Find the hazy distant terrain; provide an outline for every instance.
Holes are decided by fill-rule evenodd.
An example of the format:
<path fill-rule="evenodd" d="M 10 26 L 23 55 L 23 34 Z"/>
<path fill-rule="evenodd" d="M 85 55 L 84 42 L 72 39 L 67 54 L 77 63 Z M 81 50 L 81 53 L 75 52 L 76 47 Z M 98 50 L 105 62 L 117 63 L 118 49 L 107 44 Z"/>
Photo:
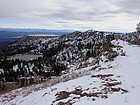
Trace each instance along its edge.
<path fill-rule="evenodd" d="M 51 33 L 52 37 L 56 37 L 54 36 L 67 34 L 73 31 L 71 30 L 53 30 L 39 29 L 0 29 L 0 42 L 5 41 L 7 41 L 16 40 L 16 39 L 21 37 L 22 36 L 34 34 L 49 34 L 49 36 L 46 35 L 46 36 L 43 37 L 51 37 L 50 35 Z"/>

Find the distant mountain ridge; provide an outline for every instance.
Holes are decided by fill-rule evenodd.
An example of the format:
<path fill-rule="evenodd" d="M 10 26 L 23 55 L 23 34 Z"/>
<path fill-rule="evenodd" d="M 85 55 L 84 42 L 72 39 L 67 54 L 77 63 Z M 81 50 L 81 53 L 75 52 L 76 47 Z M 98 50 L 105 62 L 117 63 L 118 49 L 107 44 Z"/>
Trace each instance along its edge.
<path fill-rule="evenodd" d="M 0 31 L 7 31 L 20 32 L 73 32 L 75 30 L 60 30 L 46 29 L 33 29 L 27 28 L 23 29 L 19 28 L 0 28 Z"/>

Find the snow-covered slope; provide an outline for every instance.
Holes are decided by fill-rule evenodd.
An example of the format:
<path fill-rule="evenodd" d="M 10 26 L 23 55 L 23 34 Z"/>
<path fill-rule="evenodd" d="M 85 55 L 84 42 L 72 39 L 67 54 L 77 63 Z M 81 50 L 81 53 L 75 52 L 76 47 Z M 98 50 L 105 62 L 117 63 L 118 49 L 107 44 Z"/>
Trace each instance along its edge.
<path fill-rule="evenodd" d="M 135 45 L 131 45 L 126 42 L 121 41 L 117 42 L 114 41 L 111 43 L 118 44 L 123 47 L 122 49 L 126 52 L 126 56 L 123 56 L 119 55 L 114 61 L 106 62 L 107 63 L 100 62 L 100 67 L 99 65 L 91 66 L 84 68 L 81 70 L 72 71 L 68 74 L 63 75 L 55 79 L 50 80 L 46 83 L 41 84 L 36 86 L 32 86 L 15 90 L 9 93 L 0 96 L 0 103 L 3 105 L 86 105 L 139 105 L 140 103 L 139 96 L 140 98 L 140 78 L 139 80 L 140 74 L 140 69 L 139 71 L 140 65 L 140 57 L 139 53 L 140 51 L 140 47 Z M 39 91 L 35 91 L 36 88 Z"/>

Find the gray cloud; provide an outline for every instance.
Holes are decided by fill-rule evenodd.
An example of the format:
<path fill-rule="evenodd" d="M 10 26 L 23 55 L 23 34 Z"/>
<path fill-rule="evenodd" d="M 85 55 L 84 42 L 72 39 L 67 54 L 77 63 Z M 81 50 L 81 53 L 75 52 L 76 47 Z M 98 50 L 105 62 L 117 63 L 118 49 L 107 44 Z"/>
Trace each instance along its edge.
<path fill-rule="evenodd" d="M 140 0 L 118 0 L 117 2 L 116 0 L 116 5 L 120 8 L 120 12 L 123 13 L 134 15 L 139 15 L 140 13 Z"/>
<path fill-rule="evenodd" d="M 12 19 L 16 20 L 17 19 L 25 22 L 26 24 L 28 21 L 32 21 L 29 25 L 30 27 L 32 22 L 34 24 L 32 25 L 38 24 L 38 27 L 49 28 L 66 28 L 64 27 L 71 28 L 75 28 L 84 29 L 85 27 L 94 28 L 98 28 L 100 29 L 104 27 L 109 26 L 105 24 L 109 24 L 113 27 L 116 27 L 116 22 L 119 22 L 120 24 L 125 23 L 129 21 L 131 19 L 134 19 L 134 14 L 136 19 L 137 18 L 139 17 L 140 11 L 139 7 L 140 1 L 138 0 L 104 0 L 106 1 L 100 0 L 51 0 L 0 0 L 0 19 Z M 139 20 L 135 19 L 134 23 Z M 126 17 L 130 16 L 130 19 Z M 82 26 L 77 26 L 80 24 Z M 120 25 L 120 29 L 122 28 Z M 28 26 L 27 24 L 25 25 Z"/>
<path fill-rule="evenodd" d="M 0 17 L 5 18 L 32 18 L 36 17 L 45 18 L 60 18 L 65 19 L 82 20 L 87 20 L 87 18 L 90 20 L 95 17 L 100 16 L 105 16 L 105 14 L 113 14 L 115 13 L 114 9 L 113 11 L 108 9 L 106 6 L 105 8 L 103 7 L 111 4 L 104 4 L 104 2 L 100 0 L 95 2 L 88 1 L 74 0 L 66 0 L 68 1 L 60 0 L 50 0 L 47 2 L 42 1 L 44 0 L 35 0 L 37 1 L 32 0 L 28 1 L 30 0 L 0 0 Z"/>

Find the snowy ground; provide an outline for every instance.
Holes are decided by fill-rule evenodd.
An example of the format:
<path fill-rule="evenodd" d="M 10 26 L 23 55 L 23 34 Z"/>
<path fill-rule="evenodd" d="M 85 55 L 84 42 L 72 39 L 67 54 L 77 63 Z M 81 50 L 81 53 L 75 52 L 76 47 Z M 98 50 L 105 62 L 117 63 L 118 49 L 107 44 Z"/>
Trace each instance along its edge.
<path fill-rule="evenodd" d="M 85 68 L 80 71 L 76 71 L 66 75 L 60 77 L 56 79 L 55 78 L 52 84 L 52 80 L 47 82 L 45 86 L 43 84 L 35 86 L 31 86 L 27 88 L 22 88 L 0 96 L 0 103 L 3 105 L 86 105 L 139 105 L 140 103 L 139 96 L 140 98 L 140 78 L 139 80 L 140 74 L 140 57 L 139 53 L 140 51 L 140 47 L 135 45 L 129 45 L 128 43 L 121 41 L 120 41 L 119 45 L 121 45 L 123 50 L 126 51 L 126 56 L 120 56 L 120 55 L 113 61 L 104 63 L 100 63 L 101 67 L 99 66 L 93 66 Z M 38 91 L 34 91 L 35 87 L 39 86 L 41 87 Z M 12 97 L 13 95 L 13 98 L 9 98 Z M 56 83 L 59 82 L 61 83 Z M 51 83 L 50 85 L 48 84 Z"/>

